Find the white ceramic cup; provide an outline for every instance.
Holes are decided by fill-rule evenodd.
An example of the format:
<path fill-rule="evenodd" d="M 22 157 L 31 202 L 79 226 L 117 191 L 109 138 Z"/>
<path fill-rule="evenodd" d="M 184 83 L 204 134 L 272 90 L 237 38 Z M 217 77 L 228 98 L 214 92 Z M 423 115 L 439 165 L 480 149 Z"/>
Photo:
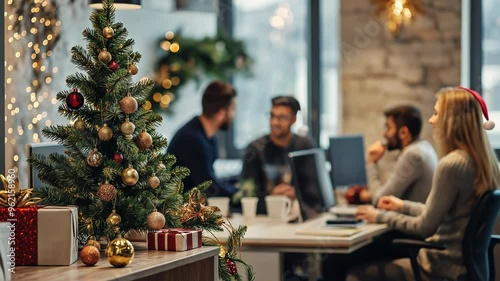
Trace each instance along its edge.
<path fill-rule="evenodd" d="M 220 210 L 221 215 L 225 216 L 227 217 L 229 213 L 229 208 L 230 198 L 226 197 L 210 197 L 206 200 L 208 200 L 208 205 L 211 206 L 217 206 Z"/>
<path fill-rule="evenodd" d="M 245 220 L 254 220 L 256 216 L 257 207 L 258 199 L 257 197 L 243 197 L 241 200 L 243 216 Z"/>
<path fill-rule="evenodd" d="M 274 220 L 286 221 L 291 209 L 291 200 L 287 196 L 281 195 L 271 195 L 265 197 L 266 206 L 267 210 L 268 217 Z"/>

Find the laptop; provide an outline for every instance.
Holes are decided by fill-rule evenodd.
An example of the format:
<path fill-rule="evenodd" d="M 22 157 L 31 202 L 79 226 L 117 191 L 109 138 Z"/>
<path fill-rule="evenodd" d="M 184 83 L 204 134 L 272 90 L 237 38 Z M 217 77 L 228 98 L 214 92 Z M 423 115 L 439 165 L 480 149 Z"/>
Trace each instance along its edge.
<path fill-rule="evenodd" d="M 331 171 L 330 175 L 334 188 L 355 185 L 367 185 L 367 179 L 365 163 L 365 153 L 363 135 L 350 135 L 348 136 L 340 136 L 330 137 L 330 145 L 328 151 L 328 157 L 331 164 Z"/>
<path fill-rule="evenodd" d="M 300 215 L 302 221 L 306 221 L 315 217 L 322 213 L 327 211 L 335 205 L 335 198 L 331 181 L 325 166 L 326 161 L 324 151 L 319 149 L 311 149 L 292 152 L 288 154 L 288 158 L 292 173 L 292 182 L 296 191 L 296 197 L 300 207 Z"/>
<path fill-rule="evenodd" d="M 50 154 L 55 153 L 60 154 L 64 154 L 65 150 L 65 146 L 54 142 L 43 142 L 41 143 L 35 143 L 27 145 L 28 149 L 28 157 L 31 157 L 31 155 L 36 154 L 42 155 L 48 158 Z M 38 176 L 38 172 L 28 163 L 29 187 L 30 188 L 36 189 L 47 185 L 40 180 Z"/>

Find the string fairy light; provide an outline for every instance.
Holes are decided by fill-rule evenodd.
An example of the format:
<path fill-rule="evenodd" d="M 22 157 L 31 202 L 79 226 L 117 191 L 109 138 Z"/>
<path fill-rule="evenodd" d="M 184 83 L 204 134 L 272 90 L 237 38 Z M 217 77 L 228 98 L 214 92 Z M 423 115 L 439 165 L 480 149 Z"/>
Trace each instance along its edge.
<path fill-rule="evenodd" d="M 39 112 L 43 104 L 48 104 L 50 108 L 58 102 L 55 98 L 50 97 L 49 92 L 43 89 L 52 82 L 52 77 L 58 70 L 47 58 L 52 57 L 52 51 L 57 41 L 60 30 L 61 22 L 57 18 L 57 4 L 52 0 L 26 0 L 18 1 L 8 0 L 4 13 L 7 43 L 4 65 L 6 70 L 5 77 L 6 84 L 5 99 L 6 108 L 5 121 L 8 126 L 5 143 L 15 144 L 40 142 L 40 132 L 43 125 L 49 125 L 53 123 L 48 118 L 47 111 Z M 16 169 L 21 159 L 20 155 L 25 153 L 23 146 L 18 145 L 13 150 L 12 156 L 13 168 Z M 30 69 L 31 79 L 26 79 L 26 66 Z M 18 118 L 19 113 L 28 118 Z M 28 83 L 24 88 L 22 83 Z M 26 91 L 17 91 L 21 88 Z M 25 121 L 21 124 L 21 120 L 31 120 Z M 29 60 L 30 64 L 24 64 Z M 19 77 L 24 79 L 15 79 Z"/>

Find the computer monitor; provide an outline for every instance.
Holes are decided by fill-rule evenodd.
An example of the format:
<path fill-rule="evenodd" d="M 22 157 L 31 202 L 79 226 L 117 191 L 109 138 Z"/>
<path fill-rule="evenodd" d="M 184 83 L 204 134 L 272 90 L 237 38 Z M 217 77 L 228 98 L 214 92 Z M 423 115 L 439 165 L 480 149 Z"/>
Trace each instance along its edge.
<path fill-rule="evenodd" d="M 31 155 L 36 154 L 42 155 L 46 157 L 53 153 L 64 154 L 65 150 L 64 146 L 60 144 L 52 142 L 44 142 L 38 143 L 28 144 L 28 157 L 31 157 Z M 40 180 L 38 176 L 38 172 L 28 163 L 29 187 L 30 188 L 36 189 L 44 186 L 48 186 Z"/>
<path fill-rule="evenodd" d="M 315 217 L 319 214 L 328 210 L 335 205 L 335 199 L 332 185 L 327 171 L 325 165 L 326 161 L 323 149 L 308 149 L 289 153 L 288 156 L 292 174 L 292 179 L 296 192 L 296 196 L 300 206 L 302 220 L 306 220 Z"/>
<path fill-rule="evenodd" d="M 331 165 L 331 180 L 334 187 L 354 185 L 367 185 L 367 178 L 365 164 L 365 154 L 363 136 L 361 135 L 351 135 L 349 136 L 342 136 L 330 137 L 330 145 L 328 150 L 329 158 Z"/>

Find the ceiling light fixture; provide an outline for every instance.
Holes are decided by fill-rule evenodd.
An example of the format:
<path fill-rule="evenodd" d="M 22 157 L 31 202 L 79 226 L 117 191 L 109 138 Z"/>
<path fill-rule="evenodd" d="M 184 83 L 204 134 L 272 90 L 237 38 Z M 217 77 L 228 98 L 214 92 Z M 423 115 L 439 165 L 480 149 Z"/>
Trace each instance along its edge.
<path fill-rule="evenodd" d="M 142 8 L 141 1 L 142 0 L 115 0 L 114 2 L 114 6 L 116 10 L 135 10 L 140 9 Z M 95 9 L 102 9 L 102 0 L 90 0 L 89 3 L 89 7 Z"/>

